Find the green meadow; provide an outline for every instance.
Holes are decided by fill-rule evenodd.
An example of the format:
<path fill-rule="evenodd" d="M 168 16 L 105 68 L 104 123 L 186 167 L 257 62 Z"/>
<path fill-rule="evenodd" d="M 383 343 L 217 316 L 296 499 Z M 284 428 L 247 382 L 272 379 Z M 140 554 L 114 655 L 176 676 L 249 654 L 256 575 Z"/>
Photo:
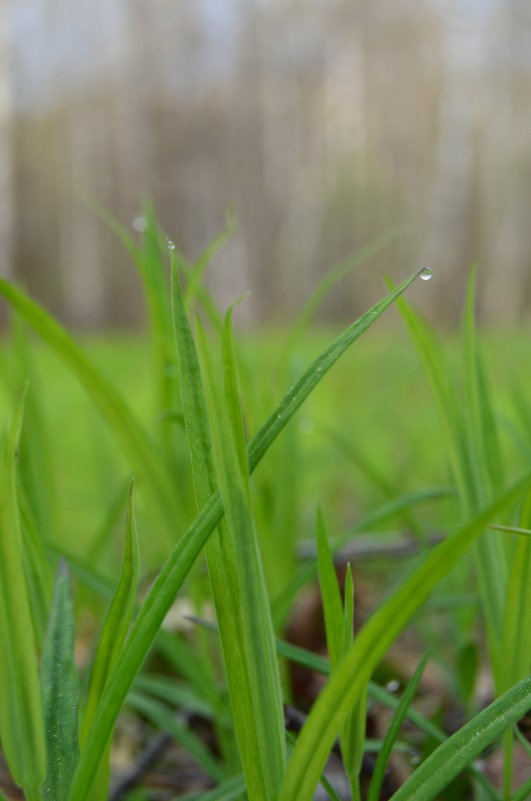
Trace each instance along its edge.
<path fill-rule="evenodd" d="M 435 291 L 437 277 L 421 282 L 421 271 L 391 276 L 373 307 L 343 328 L 318 325 L 314 314 L 327 293 L 337 291 L 341 270 L 325 279 L 290 328 L 250 331 L 238 323 L 239 308 L 220 309 L 202 281 L 210 259 L 226 237 L 224 231 L 192 265 L 150 220 L 139 242 L 110 221 L 127 248 L 146 297 L 146 331 L 142 334 L 71 334 L 17 287 L 0 278 L 0 292 L 14 313 L 1 345 L 0 596 L 0 740 L 10 776 L 2 790 L 10 798 L 11 779 L 29 801 L 131 799 L 310 801 L 315 798 L 384 800 L 523 801 L 531 794 L 526 716 L 531 706 L 531 393 L 529 335 L 520 329 L 481 331 L 475 320 L 475 295 L 482 271 L 471 269 L 460 330 L 435 332 L 408 301 L 409 289 Z M 167 740 L 157 760 L 144 761 L 151 744 L 164 733 Z M 117 758 L 128 741 L 127 766 Z"/>

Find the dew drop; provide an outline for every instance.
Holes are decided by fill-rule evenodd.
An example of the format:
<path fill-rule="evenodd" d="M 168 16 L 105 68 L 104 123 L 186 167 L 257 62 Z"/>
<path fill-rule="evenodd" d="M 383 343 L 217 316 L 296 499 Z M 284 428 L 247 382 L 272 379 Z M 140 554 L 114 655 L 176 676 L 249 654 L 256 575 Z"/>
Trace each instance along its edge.
<path fill-rule="evenodd" d="M 396 679 L 393 679 L 387 683 L 386 687 L 387 691 L 391 693 L 395 693 L 399 690 L 400 686 L 400 682 Z"/>
<path fill-rule="evenodd" d="M 432 277 L 432 271 L 429 266 L 425 266 L 422 270 L 420 274 L 421 279 L 426 281 L 431 279 Z"/>
<path fill-rule="evenodd" d="M 168 246 L 170 250 L 174 251 L 176 250 L 176 246 L 174 242 L 170 239 L 168 239 Z"/>

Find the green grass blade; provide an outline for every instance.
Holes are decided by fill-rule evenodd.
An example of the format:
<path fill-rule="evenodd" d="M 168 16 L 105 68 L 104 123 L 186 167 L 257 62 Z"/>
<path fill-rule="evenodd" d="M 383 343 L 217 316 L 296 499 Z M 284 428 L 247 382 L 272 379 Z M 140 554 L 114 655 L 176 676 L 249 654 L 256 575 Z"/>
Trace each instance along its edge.
<path fill-rule="evenodd" d="M 15 468 L 24 409 L 25 393 L 16 411 L 6 448 L 0 459 L 0 641 L 2 645 L 2 657 L 0 661 L 0 736 L 4 753 L 15 782 L 24 789 L 28 797 L 40 799 L 40 788 L 46 772 L 45 745 L 35 638 L 23 565 L 22 544 L 17 497 Z"/>
<path fill-rule="evenodd" d="M 340 590 L 322 511 L 319 507 L 317 515 L 316 537 L 317 545 L 317 562 L 323 609 L 327 644 L 332 672 L 337 667 L 343 656 L 343 609 Z"/>
<path fill-rule="evenodd" d="M 156 448 L 141 424 L 134 416 L 124 399 L 83 351 L 53 317 L 16 287 L 0 277 L 0 293 L 27 321 L 77 377 L 110 426 L 131 464 L 150 492 L 157 507 L 161 507 L 167 525 L 164 529 L 166 546 L 172 543 L 173 537 L 171 533 L 180 520 L 181 515 L 174 499 L 175 495 Z"/>
<path fill-rule="evenodd" d="M 531 778 L 524 782 L 521 786 L 514 794 L 511 801 L 527 801 L 531 795 Z"/>
<path fill-rule="evenodd" d="M 504 656 L 501 674 L 501 689 L 506 690 L 531 671 L 531 536 L 519 536 L 515 543 L 510 564 L 502 629 L 501 652 Z M 526 498 L 520 516 L 520 524 L 529 535 L 531 534 L 528 528 L 531 524 L 531 493 Z"/>
<path fill-rule="evenodd" d="M 333 366 L 348 348 L 407 290 L 423 270 L 418 270 L 365 313 L 339 336 L 328 348 L 324 350 L 288 391 L 278 406 L 258 431 L 249 446 L 249 465 L 252 472 L 268 448 L 283 428 L 324 376 Z"/>
<path fill-rule="evenodd" d="M 57 571 L 48 627 L 43 650 L 41 665 L 41 683 L 42 705 L 45 729 L 47 758 L 47 773 L 42 789 L 43 801 L 66 801 L 72 777 L 79 758 L 78 726 L 79 678 L 74 659 L 74 613 L 68 569 L 63 560 Z"/>
<path fill-rule="evenodd" d="M 101 756 L 110 739 L 119 711 L 134 680 L 154 641 L 165 616 L 197 556 L 222 517 L 223 509 L 218 493 L 209 499 L 175 548 L 159 574 L 146 598 L 134 623 L 127 641 L 104 691 L 96 717 L 87 738 L 86 745 L 73 780 L 69 801 L 85 801 Z M 252 472 L 269 447 L 314 388 L 350 345 L 407 289 L 421 272 L 417 271 L 386 298 L 378 303 L 349 328 L 319 356 L 289 391 L 249 445 L 248 450 L 249 467 Z"/>
<path fill-rule="evenodd" d="M 437 748 L 415 771 L 392 797 L 392 801 L 430 801 L 446 786 L 473 760 L 489 745 L 497 739 L 503 731 L 531 708 L 531 676 L 528 676 L 501 696 Z"/>
<path fill-rule="evenodd" d="M 238 688 L 240 698 L 247 694 L 246 702 L 233 709 L 234 719 L 248 794 L 250 801 L 265 799 L 276 801 L 285 766 L 285 746 L 284 721 L 278 664 L 276 658 L 273 629 L 263 571 L 251 505 L 247 465 L 244 473 L 239 455 L 241 446 L 235 439 L 244 429 L 235 422 L 241 414 L 236 390 L 232 383 L 235 373 L 231 344 L 230 315 L 228 315 L 224 339 L 224 373 L 229 380 L 224 401 L 219 389 L 209 347 L 202 329 L 198 326 L 198 340 L 203 369 L 217 479 L 222 499 L 229 534 L 234 544 L 232 574 L 236 596 L 239 600 L 239 618 L 236 633 L 240 660 L 244 660 L 249 679 L 243 687 Z"/>
<path fill-rule="evenodd" d="M 501 524 L 492 524 L 489 528 L 494 530 L 523 536 L 524 537 L 531 537 L 531 529 L 514 526 L 509 526 Z"/>
<path fill-rule="evenodd" d="M 81 733 L 81 741 L 82 747 L 95 714 L 102 693 L 108 678 L 122 648 L 126 638 L 132 617 L 139 577 L 139 549 L 134 510 L 133 484 L 131 484 L 128 503 L 123 559 L 120 579 L 105 620 L 96 652 L 92 669 L 88 696 Z"/>
<path fill-rule="evenodd" d="M 358 699 L 344 721 L 340 734 L 340 739 L 344 765 L 349 778 L 353 799 L 361 798 L 359 784 L 359 778 L 365 745 L 366 731 L 368 679 Z M 343 620 L 343 660 L 347 656 L 352 647 L 354 639 L 354 588 L 351 567 L 349 562 L 346 569 L 345 584 L 345 602 Z"/>
<path fill-rule="evenodd" d="M 18 498 L 22 539 L 22 554 L 34 631 L 39 650 L 41 650 L 47 625 L 52 588 L 43 541 L 33 515 L 33 508 L 25 494 L 23 487 L 19 487 Z"/>
<path fill-rule="evenodd" d="M 413 700 L 419 684 L 428 659 L 429 654 L 427 652 L 418 665 L 405 690 L 395 711 L 380 751 L 377 758 L 371 782 L 367 801 L 378 801 L 388 761 L 402 725 L 406 717 L 409 708 Z"/>
<path fill-rule="evenodd" d="M 530 477 L 528 476 L 504 494 L 499 501 L 456 532 L 426 555 L 420 564 L 370 619 L 357 636 L 351 651 L 320 695 L 304 726 L 288 768 L 279 801 L 310 801 L 338 730 L 350 709 L 359 697 L 371 673 L 393 641 L 437 585 L 449 572 L 490 521 L 520 497 L 528 489 Z"/>
<path fill-rule="evenodd" d="M 179 367 L 183 410 L 197 503 L 199 510 L 206 503 L 216 488 L 210 432 L 202 379 L 193 336 L 189 324 L 174 253 L 170 249 L 171 271 L 171 288 L 173 327 Z"/>

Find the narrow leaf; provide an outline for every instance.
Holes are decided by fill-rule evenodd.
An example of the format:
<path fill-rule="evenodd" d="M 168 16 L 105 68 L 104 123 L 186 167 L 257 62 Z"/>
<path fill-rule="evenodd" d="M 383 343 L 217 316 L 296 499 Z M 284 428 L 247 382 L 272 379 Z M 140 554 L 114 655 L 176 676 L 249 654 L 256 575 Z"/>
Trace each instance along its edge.
<path fill-rule="evenodd" d="M 321 589 L 327 644 L 332 672 L 336 668 L 343 656 L 343 610 L 340 591 L 323 515 L 322 511 L 319 507 L 317 514 L 316 538 L 317 542 L 317 562 L 319 574 L 319 581 Z"/>
<path fill-rule="evenodd" d="M 23 565 L 22 542 L 17 501 L 15 468 L 23 416 L 25 392 L 16 411 L 5 452 L 0 455 L 0 641 L 2 645 L 2 656 L 0 660 L 0 736 L 4 753 L 15 782 L 25 790 L 26 794 L 38 798 L 46 770 L 45 746 L 35 639 Z"/>
<path fill-rule="evenodd" d="M 503 731 L 531 708 L 531 676 L 528 676 L 501 696 L 437 748 L 415 771 L 392 797 L 391 801 L 431 801 L 445 787 L 473 760 L 489 745 L 497 739 Z"/>
<path fill-rule="evenodd" d="M 47 772 L 43 787 L 43 801 L 65 801 L 79 756 L 78 728 L 79 678 L 74 659 L 74 614 L 68 569 L 63 560 L 57 571 L 48 627 L 43 650 L 41 665 L 41 682 L 42 704 L 46 738 Z"/>

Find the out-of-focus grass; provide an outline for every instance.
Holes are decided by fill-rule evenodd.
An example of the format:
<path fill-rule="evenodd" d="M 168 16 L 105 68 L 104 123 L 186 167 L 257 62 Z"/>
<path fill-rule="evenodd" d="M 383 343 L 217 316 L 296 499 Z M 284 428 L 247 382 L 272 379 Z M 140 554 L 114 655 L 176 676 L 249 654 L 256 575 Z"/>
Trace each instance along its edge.
<path fill-rule="evenodd" d="M 301 414 L 289 425 L 297 425 L 304 472 L 299 477 L 304 519 L 305 537 L 313 535 L 316 496 L 323 504 L 334 530 L 340 531 L 383 500 L 383 490 L 371 481 L 355 459 L 358 454 L 390 483 L 403 492 L 423 486 L 449 483 L 446 452 L 435 406 L 417 357 L 404 332 L 391 328 L 366 334 L 363 347 L 348 352 L 308 400 Z M 76 530 L 76 550 L 89 552 L 102 526 L 102 509 L 108 509 L 128 478 L 128 467 L 108 428 L 81 387 L 50 350 L 35 339 L 33 348 L 46 425 L 52 444 L 49 455 L 59 484 L 56 541 L 68 548 L 72 531 Z M 516 475 L 525 463 L 513 428 L 522 426 L 513 390 L 517 384 L 521 395 L 531 399 L 531 376 L 528 371 L 530 338 L 526 331 L 483 331 L 482 344 L 489 375 L 496 388 L 496 413 L 503 421 L 503 448 Z M 121 390 L 140 419 L 154 433 L 159 422 L 154 416 L 152 354 L 148 340 L 141 334 L 109 333 L 82 337 L 83 347 Z M 277 400 L 283 378 L 280 364 L 286 330 L 241 331 L 238 340 L 242 387 L 246 400 L 246 426 L 251 436 Z M 337 332 L 331 327 L 315 327 L 307 333 L 294 358 L 305 365 Z M 10 419 L 12 394 L 8 381 L 0 381 L 0 414 L 4 420 Z M 459 363 L 459 338 L 449 335 L 444 346 L 450 365 Z M 11 374 L 11 354 L 5 338 L 0 347 L 4 378 Z M 444 524 L 445 503 L 417 513 L 438 516 L 430 522 Z M 114 575 L 115 568 L 105 558 L 99 566 Z M 269 461 L 274 464 L 281 442 L 273 446 Z M 121 560 L 120 537 L 116 536 L 116 561 Z M 145 543 L 144 567 L 149 567 L 149 543 Z M 143 506 L 139 501 L 137 514 L 142 531 Z M 122 528 L 121 509 L 116 524 L 118 533 Z M 264 377 L 258 384 L 251 378 L 258 373 Z"/>

